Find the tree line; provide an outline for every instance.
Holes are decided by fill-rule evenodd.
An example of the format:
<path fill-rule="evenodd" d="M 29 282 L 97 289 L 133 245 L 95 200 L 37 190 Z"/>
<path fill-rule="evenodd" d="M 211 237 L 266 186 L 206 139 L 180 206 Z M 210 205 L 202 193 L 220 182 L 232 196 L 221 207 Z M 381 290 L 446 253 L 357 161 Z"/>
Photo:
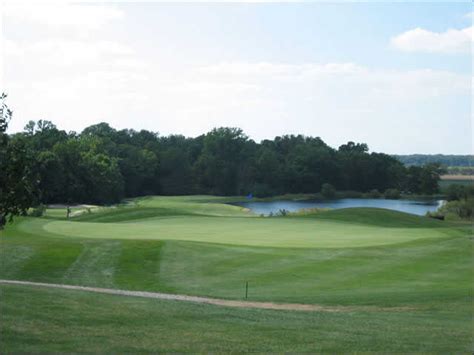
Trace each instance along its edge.
<path fill-rule="evenodd" d="M 138 131 L 129 129 L 115 130 L 106 123 L 101 123 L 87 127 L 79 134 L 58 129 L 52 122 L 41 121 L 28 123 L 24 131 L 10 136 L 9 141 L 11 146 L 22 146 L 26 153 L 24 163 L 29 165 L 29 171 L 36 175 L 40 203 L 91 203 L 104 204 L 118 202 L 121 198 L 152 194 L 173 195 L 196 194 L 273 196 L 288 193 L 313 193 L 321 191 L 323 184 L 331 184 L 335 189 L 365 192 L 376 190 L 383 192 L 388 189 L 397 189 L 404 192 L 418 194 L 431 194 L 438 191 L 438 179 L 442 169 L 438 164 L 406 167 L 396 159 L 382 153 L 369 153 L 366 144 L 349 142 L 334 150 L 318 137 L 308 137 L 301 135 L 288 135 L 257 143 L 250 139 L 238 128 L 216 128 L 206 134 L 193 138 L 175 135 L 161 137 L 156 133 L 144 130 Z"/>
<path fill-rule="evenodd" d="M 2 123 L 0 133 L 0 218 L 8 215 L 7 205 L 12 205 L 15 200 L 21 211 L 26 206 L 55 203 L 80 203 L 111 204 L 125 198 L 152 194 L 171 195 L 204 194 L 223 195 L 252 195 L 260 197 L 292 193 L 319 193 L 324 185 L 329 190 L 368 192 L 402 192 L 414 194 L 432 194 L 438 192 L 438 179 L 443 170 L 439 164 L 406 167 L 397 159 L 386 154 L 370 152 L 366 144 L 349 142 L 335 149 L 327 145 L 321 138 L 298 135 L 286 135 L 257 143 L 244 134 L 240 128 L 221 127 L 194 138 L 178 135 L 160 136 L 156 132 L 128 129 L 116 130 L 104 122 L 89 126 L 79 133 L 61 130 L 48 120 L 30 121 L 22 132 L 9 135 L 5 131 L 12 113 L 3 102 L 6 96 L 2 96 Z"/>
<path fill-rule="evenodd" d="M 426 154 L 412 154 L 410 155 L 392 155 L 406 165 L 416 165 L 421 166 L 428 163 L 438 163 L 448 167 L 470 167 L 474 166 L 474 155 L 460 155 Z"/>

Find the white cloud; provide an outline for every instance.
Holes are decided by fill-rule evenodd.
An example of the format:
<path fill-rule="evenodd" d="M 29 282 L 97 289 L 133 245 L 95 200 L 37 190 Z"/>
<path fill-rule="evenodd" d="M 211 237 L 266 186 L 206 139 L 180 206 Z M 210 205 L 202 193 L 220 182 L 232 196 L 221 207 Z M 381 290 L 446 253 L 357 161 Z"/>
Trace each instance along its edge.
<path fill-rule="evenodd" d="M 10 40 L 6 40 L 5 51 L 5 55 L 11 57 L 16 60 L 27 60 L 27 58 L 34 58 L 36 65 L 47 65 L 55 67 L 73 67 L 77 70 L 81 70 L 81 67 L 88 66 L 89 69 L 92 66 L 108 67 L 119 65 L 129 66 L 133 63 L 127 62 L 133 59 L 134 50 L 127 45 L 116 42 L 103 40 L 87 41 L 56 39 L 46 39 L 35 42 L 17 42 Z"/>
<path fill-rule="evenodd" d="M 197 67 L 157 65 L 131 69 L 110 63 L 105 65 L 107 55 L 95 57 L 96 63 L 87 56 L 74 72 L 70 69 L 59 73 L 53 61 L 43 67 L 43 76 L 37 66 L 38 60 L 27 55 L 21 68 L 33 68 L 27 76 L 16 75 L 20 67 L 13 72 L 9 82 L 12 107 L 17 108 L 17 117 L 12 128 L 18 130 L 30 119 L 49 118 L 65 129 L 78 130 L 103 119 L 118 128 L 133 127 L 160 131 L 164 133 L 182 133 L 188 135 L 197 135 L 216 126 L 228 125 L 241 127 L 256 139 L 284 133 L 304 132 L 330 138 L 335 134 L 334 124 L 340 132 L 351 127 L 347 120 L 361 120 L 361 129 L 366 125 L 384 125 L 376 120 L 398 110 L 411 111 L 405 107 L 437 102 L 458 95 L 468 95 L 470 90 L 471 77 L 444 71 L 426 70 L 378 70 L 350 63 L 309 63 L 305 64 L 232 62 Z M 135 56 L 125 51 L 123 55 L 133 61 Z M 271 125 L 263 124 L 270 116 L 273 120 Z M 395 120 L 409 119 L 401 116 Z M 347 136 L 357 133 L 348 131 Z M 7 56 L 9 62 L 15 60 Z M 108 46 L 96 46 L 103 49 Z"/>
<path fill-rule="evenodd" d="M 34 25 L 38 25 L 56 28 L 76 28 L 82 30 L 97 30 L 109 22 L 122 19 L 124 15 L 122 11 L 114 6 L 74 4 L 62 2 L 48 3 L 19 3 L 7 2 L 4 7 L 4 15 L 6 20 Z"/>
<path fill-rule="evenodd" d="M 3 2 L 0 2 L 0 82 L 1 84 L 4 80 L 4 75 L 3 71 L 4 67 L 4 54 L 6 43 L 5 45 L 4 32 L 3 34 L 4 28 L 4 20 L 2 15 L 4 6 Z M 2 89 L 1 87 L 0 90 Z"/>
<path fill-rule="evenodd" d="M 264 77 L 266 76 L 277 77 L 281 79 L 286 78 L 295 80 L 295 79 L 321 75 L 329 75 L 333 74 L 348 75 L 364 72 L 365 68 L 352 63 L 332 63 L 322 64 L 316 63 L 294 64 L 263 62 L 254 63 L 242 62 L 226 62 L 204 67 L 200 70 L 204 73 L 215 76 L 219 75 L 232 76 L 253 76 Z"/>
<path fill-rule="evenodd" d="M 329 90 L 335 88 L 345 91 L 353 89 L 352 95 L 365 95 L 368 91 L 372 95 L 376 95 L 407 100 L 460 93 L 468 91 L 470 87 L 469 77 L 451 72 L 425 69 L 417 70 L 377 70 L 351 63 L 316 63 L 294 64 L 263 62 L 258 63 L 240 62 L 222 63 L 201 68 L 200 72 L 208 76 L 217 82 L 252 83 L 266 89 L 271 90 L 284 84 L 295 89 L 305 87 L 313 89 Z M 315 91 L 308 90 L 308 94 Z M 334 96 L 338 96 L 335 91 Z"/>
<path fill-rule="evenodd" d="M 190 61 L 171 61 L 165 47 L 152 35 L 145 44 L 115 35 L 113 21 L 132 26 L 121 11 L 112 6 L 68 5 L 59 9 L 52 9 L 58 13 L 48 19 L 30 12 L 26 15 L 10 15 L 5 27 L 9 37 L 4 42 L 4 56 L 5 78 L 2 83 L 9 94 L 9 103 L 16 113 L 10 127 L 11 131 L 21 130 L 27 121 L 33 119 L 50 119 L 63 129 L 81 131 L 85 126 L 105 120 L 117 128 L 143 128 L 164 133 L 180 133 L 193 136 L 200 134 L 216 126 L 240 126 L 255 140 L 287 133 L 304 133 L 310 135 L 319 135 L 333 145 L 341 144 L 340 137 L 376 143 L 385 147 L 387 143 L 384 135 L 372 133 L 389 131 L 392 136 L 407 134 L 406 126 L 415 127 L 409 132 L 425 131 L 426 146 L 438 147 L 438 142 L 429 142 L 440 132 L 448 132 L 455 107 L 466 107 L 464 97 L 470 93 L 471 77 L 440 70 L 400 70 L 378 69 L 350 62 L 304 63 L 269 61 L 236 61 L 220 62 L 213 57 L 199 60 L 199 64 L 193 64 L 192 49 L 183 48 L 175 55 L 186 56 Z M 60 12 L 72 22 L 56 18 Z M 397 151 L 399 143 L 393 142 L 391 151 Z M 79 14 L 79 19 L 71 19 L 73 10 Z M 81 23 L 86 28 L 87 36 L 82 36 Z M 434 121 L 425 125 L 428 119 Z"/>
<path fill-rule="evenodd" d="M 416 28 L 405 32 L 392 38 L 391 41 L 391 45 L 396 48 L 403 51 L 410 52 L 446 53 L 466 53 L 470 52 L 473 38 L 473 27 L 469 27 L 462 29 L 449 29 L 444 32 L 433 32 L 420 28 Z"/>
<path fill-rule="evenodd" d="M 123 11 L 110 5 L 72 4 L 65 3 L 19 4 L 10 2 L 3 8 L 7 38 L 3 38 L 4 77 L 2 81 L 2 87 L 10 93 L 12 107 L 15 107 L 16 119 L 12 121 L 12 129 L 19 130 L 28 119 L 48 118 L 69 129 L 77 129 L 77 124 L 91 124 L 100 118 L 111 114 L 118 114 L 126 107 L 130 109 L 148 100 L 148 95 L 136 89 L 146 87 L 147 78 L 145 74 L 147 65 L 135 51 L 133 47 L 117 38 L 104 36 L 102 31 L 114 21 L 120 21 L 124 19 Z"/>

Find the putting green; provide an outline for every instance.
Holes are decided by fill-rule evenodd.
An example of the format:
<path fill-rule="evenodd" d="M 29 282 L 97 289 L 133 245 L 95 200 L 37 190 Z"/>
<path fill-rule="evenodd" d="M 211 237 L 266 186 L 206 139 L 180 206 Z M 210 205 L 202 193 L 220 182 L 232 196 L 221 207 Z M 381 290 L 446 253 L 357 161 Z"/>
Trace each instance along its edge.
<path fill-rule="evenodd" d="M 243 218 L 188 216 L 147 219 L 126 223 L 102 223 L 59 221 L 52 221 L 37 219 L 30 219 L 23 222 L 19 227 L 23 231 L 42 230 L 50 234 L 67 238 L 124 239 L 147 240 L 176 240 L 250 246 L 305 248 L 342 248 L 375 246 L 402 243 L 420 239 L 447 237 L 444 228 L 387 228 L 376 226 L 347 223 L 326 220 L 295 218 Z"/>

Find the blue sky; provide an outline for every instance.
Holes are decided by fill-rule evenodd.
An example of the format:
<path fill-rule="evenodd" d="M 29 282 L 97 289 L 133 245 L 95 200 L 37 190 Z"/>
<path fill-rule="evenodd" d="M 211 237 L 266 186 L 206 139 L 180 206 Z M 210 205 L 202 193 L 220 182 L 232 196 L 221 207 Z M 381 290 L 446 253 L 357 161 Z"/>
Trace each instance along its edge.
<path fill-rule="evenodd" d="M 408 56 L 389 47 L 389 38 L 416 27 L 426 28 L 440 33 L 449 28 L 463 28 L 471 25 L 471 19 L 465 16 L 471 11 L 471 5 L 466 3 L 413 4 L 365 3 L 325 3 L 219 4 L 206 5 L 200 4 L 181 4 L 169 5 L 156 3 L 139 6 L 121 5 L 129 14 L 129 24 L 123 27 L 123 34 L 131 40 L 137 39 L 144 44 L 152 45 L 157 38 L 150 34 L 150 29 L 160 38 L 167 37 L 169 41 L 163 39 L 167 46 L 176 50 L 188 49 L 194 55 L 193 59 L 207 61 L 210 57 L 222 60 L 276 60 L 282 62 L 345 62 L 349 61 L 372 66 L 392 68 L 416 68 L 427 66 L 432 68 L 467 72 L 471 70 L 470 56 L 454 56 L 444 57 L 428 55 Z M 173 60 L 187 60 L 191 58 L 173 58 Z M 139 17 L 141 24 L 134 23 Z"/>
<path fill-rule="evenodd" d="M 105 121 L 117 128 L 149 129 L 163 134 L 178 133 L 193 137 L 218 126 L 239 126 L 255 141 L 289 133 L 319 136 L 334 147 L 349 140 L 366 142 L 372 150 L 390 153 L 472 153 L 471 94 L 472 63 L 472 5 L 465 3 L 266 3 L 202 4 L 122 3 L 29 6 L 25 9 L 11 3 L 4 11 L 2 88 L 9 93 L 9 104 L 16 111 L 10 130 L 19 131 L 29 119 L 50 119 L 62 129 L 79 131 L 89 124 Z"/>

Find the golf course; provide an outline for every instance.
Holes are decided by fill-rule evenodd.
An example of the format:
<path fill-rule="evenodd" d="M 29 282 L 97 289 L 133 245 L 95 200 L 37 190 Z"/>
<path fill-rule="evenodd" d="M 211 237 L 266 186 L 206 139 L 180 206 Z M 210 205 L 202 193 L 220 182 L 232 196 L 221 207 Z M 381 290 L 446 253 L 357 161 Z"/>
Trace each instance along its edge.
<path fill-rule="evenodd" d="M 299 1 L 288 0 L 138 1 L 0 1 L 0 294 L 0 354 L 336 354 L 474 354 L 474 160 L 472 119 L 474 18 L 473 1 Z"/>
<path fill-rule="evenodd" d="M 384 209 L 358 208 L 291 213 L 284 216 L 262 217 L 242 207 L 228 204 L 237 198 L 205 196 L 151 196 L 126 200 L 123 204 L 106 207 L 75 206 L 67 219 L 66 207 L 47 208 L 42 217 L 17 217 L 0 232 L 0 297 L 1 352 L 159 352 L 215 352 L 263 352 L 311 351 L 316 352 L 432 352 L 471 353 L 473 348 L 472 302 L 473 290 L 472 228 L 470 223 L 442 221 Z M 66 289 L 60 285 L 84 287 Z M 32 282 L 14 284 L 7 281 Z"/>

